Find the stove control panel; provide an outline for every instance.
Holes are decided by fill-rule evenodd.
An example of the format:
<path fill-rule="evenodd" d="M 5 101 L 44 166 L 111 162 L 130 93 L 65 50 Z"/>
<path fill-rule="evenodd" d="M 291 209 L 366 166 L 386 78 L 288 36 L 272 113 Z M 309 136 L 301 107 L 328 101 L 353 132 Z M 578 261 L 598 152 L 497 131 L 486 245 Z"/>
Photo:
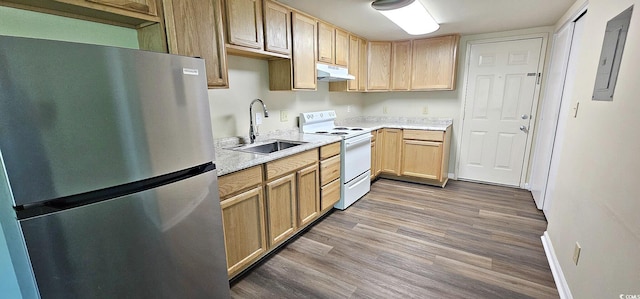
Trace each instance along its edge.
<path fill-rule="evenodd" d="M 329 110 L 327 111 L 322 111 L 302 113 L 300 115 L 300 124 L 302 125 L 308 123 L 314 123 L 321 122 L 332 121 L 336 119 L 336 112 L 333 110 Z"/>

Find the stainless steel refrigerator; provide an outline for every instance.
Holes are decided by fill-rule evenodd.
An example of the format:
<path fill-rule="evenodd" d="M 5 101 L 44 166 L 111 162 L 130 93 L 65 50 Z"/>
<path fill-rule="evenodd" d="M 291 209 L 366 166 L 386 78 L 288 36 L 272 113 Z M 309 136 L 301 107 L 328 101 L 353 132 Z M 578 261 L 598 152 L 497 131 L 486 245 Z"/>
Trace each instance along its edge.
<path fill-rule="evenodd" d="M 229 290 L 205 68 L 201 59 L 127 49 L 56 41 L 0 36 L 0 220 L 17 283 L 24 298 L 207 298 L 229 298 Z"/>

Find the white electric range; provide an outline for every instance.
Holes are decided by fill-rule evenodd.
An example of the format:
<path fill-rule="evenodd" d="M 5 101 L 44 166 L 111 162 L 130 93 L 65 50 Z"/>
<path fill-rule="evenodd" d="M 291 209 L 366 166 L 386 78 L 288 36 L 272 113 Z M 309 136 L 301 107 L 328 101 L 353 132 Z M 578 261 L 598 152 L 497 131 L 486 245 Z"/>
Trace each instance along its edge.
<path fill-rule="evenodd" d="M 335 111 L 331 110 L 327 111 L 322 111 L 305 113 L 301 113 L 299 120 L 300 132 L 310 134 L 317 134 L 339 136 L 342 138 L 341 147 L 341 195 L 340 201 L 333 207 L 344 210 L 370 191 L 371 145 L 371 140 L 372 136 L 369 129 L 364 128 L 337 126 L 335 124 L 335 120 L 337 116 Z"/>

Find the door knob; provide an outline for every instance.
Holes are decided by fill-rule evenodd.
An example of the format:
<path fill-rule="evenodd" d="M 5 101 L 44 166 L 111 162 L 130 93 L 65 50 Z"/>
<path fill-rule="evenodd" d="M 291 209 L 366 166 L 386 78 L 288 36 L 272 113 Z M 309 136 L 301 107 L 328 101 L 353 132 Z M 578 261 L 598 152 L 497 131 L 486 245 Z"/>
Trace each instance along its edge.
<path fill-rule="evenodd" d="M 522 114 L 524 115 L 521 115 L 521 118 L 524 120 L 528 119 L 530 117 L 526 114 Z"/>
<path fill-rule="evenodd" d="M 521 125 L 519 129 L 525 133 L 528 133 L 528 129 L 525 125 Z"/>

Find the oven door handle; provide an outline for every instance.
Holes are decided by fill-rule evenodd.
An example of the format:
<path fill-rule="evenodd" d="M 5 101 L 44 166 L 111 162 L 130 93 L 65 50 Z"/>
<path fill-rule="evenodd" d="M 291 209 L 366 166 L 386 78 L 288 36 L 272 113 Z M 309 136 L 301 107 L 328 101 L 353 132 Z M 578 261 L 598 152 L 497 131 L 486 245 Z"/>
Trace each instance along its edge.
<path fill-rule="evenodd" d="M 361 143 L 370 142 L 372 135 L 370 134 L 366 134 L 365 136 L 361 137 L 356 137 L 349 139 L 345 140 L 345 145 L 346 147 L 350 147 Z"/>

